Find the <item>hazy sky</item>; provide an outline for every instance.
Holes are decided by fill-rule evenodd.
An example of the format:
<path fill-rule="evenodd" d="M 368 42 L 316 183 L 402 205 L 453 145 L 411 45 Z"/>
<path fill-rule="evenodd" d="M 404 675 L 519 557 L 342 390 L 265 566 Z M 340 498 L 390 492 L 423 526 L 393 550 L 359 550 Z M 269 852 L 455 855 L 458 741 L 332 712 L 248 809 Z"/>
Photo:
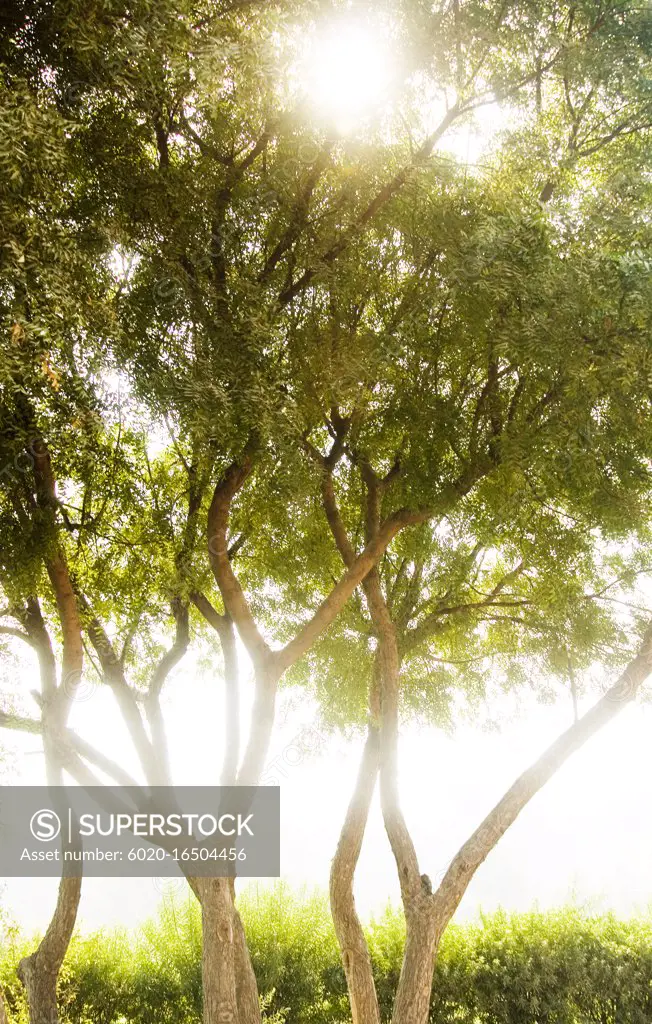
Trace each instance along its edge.
<path fill-rule="evenodd" d="M 533 800 L 477 873 L 459 911 L 459 917 L 474 916 L 479 909 L 549 907 L 571 899 L 626 914 L 652 903 L 652 708 L 641 704 L 624 709 L 619 718 L 585 746 Z M 553 706 L 527 705 L 515 716 L 513 703 L 506 701 L 503 709 L 509 721 L 499 735 L 465 725 L 451 738 L 432 728 L 405 727 L 401 739 L 401 789 L 405 810 L 420 856 L 422 868 L 435 882 L 458 847 L 516 777 L 570 721 L 569 698 Z M 294 885 L 327 887 L 329 866 L 357 767 L 361 742 L 311 735 L 312 754 L 301 757 L 296 740 L 311 719 L 310 712 L 299 713 L 290 694 L 282 703 L 267 775 L 281 783 L 283 876 Z M 219 686 L 185 667 L 177 671 L 166 692 L 166 714 L 169 721 L 175 779 L 179 784 L 215 784 L 219 769 L 221 712 Z M 175 886 L 185 892 L 182 880 L 90 879 L 84 882 L 80 917 L 83 928 L 135 924 L 154 912 L 162 894 Z M 377 805 L 372 814 L 357 875 L 356 891 L 359 908 L 365 917 L 382 910 L 388 899 L 399 900 L 395 871 Z M 110 694 L 105 688 L 90 688 L 75 708 L 73 725 L 132 771 L 136 769 Z M 14 918 L 28 929 L 43 927 L 49 918 L 56 894 L 56 880 L 8 879 L 1 899 Z M 13 754 L 5 781 L 41 784 L 43 767 L 38 739 L 2 734 Z"/>

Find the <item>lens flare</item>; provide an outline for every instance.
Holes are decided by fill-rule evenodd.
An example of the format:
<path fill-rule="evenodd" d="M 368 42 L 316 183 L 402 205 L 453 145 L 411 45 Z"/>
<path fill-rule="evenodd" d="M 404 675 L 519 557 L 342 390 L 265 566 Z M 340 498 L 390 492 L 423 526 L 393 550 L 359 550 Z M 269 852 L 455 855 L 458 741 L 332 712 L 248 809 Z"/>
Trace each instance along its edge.
<path fill-rule="evenodd" d="M 332 122 L 338 131 L 345 132 L 352 130 L 360 121 L 380 108 L 388 96 L 393 79 L 393 64 L 388 35 L 377 28 L 364 23 L 346 21 L 317 32 L 308 47 L 303 64 L 302 76 L 306 91 L 312 103 L 322 116 Z"/>

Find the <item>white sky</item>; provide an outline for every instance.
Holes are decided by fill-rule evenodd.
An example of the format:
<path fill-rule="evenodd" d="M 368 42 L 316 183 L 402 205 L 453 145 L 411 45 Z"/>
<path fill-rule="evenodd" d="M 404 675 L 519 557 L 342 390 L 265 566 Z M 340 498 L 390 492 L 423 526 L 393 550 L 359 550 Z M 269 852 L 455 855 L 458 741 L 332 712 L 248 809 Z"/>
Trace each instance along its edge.
<path fill-rule="evenodd" d="M 480 869 L 459 910 L 460 918 L 499 906 L 514 909 L 554 906 L 572 899 L 599 909 L 612 908 L 622 915 L 646 908 L 652 900 L 652 755 L 652 708 L 641 704 L 624 709 L 619 718 L 581 750 L 536 797 Z M 512 703 L 504 704 L 509 723 L 499 735 L 465 725 L 453 739 L 432 728 L 405 727 L 401 739 L 401 789 L 405 811 L 420 854 L 422 868 L 435 882 L 456 850 L 514 779 L 560 731 L 570 724 L 570 700 L 554 706 L 526 705 L 523 715 L 514 719 Z M 310 709 L 301 710 L 296 695 L 288 693 L 281 703 L 268 772 L 281 783 L 282 827 L 281 875 L 294 886 L 327 887 L 329 866 L 357 768 L 361 743 L 332 736 L 303 760 L 297 753 L 297 737 L 312 720 Z M 168 685 L 165 698 L 176 784 L 215 784 L 220 759 L 221 685 L 182 665 Z M 134 926 L 155 911 L 162 894 L 175 887 L 184 892 L 183 881 L 120 879 L 87 879 L 84 883 L 80 920 L 84 931 L 104 926 Z M 356 890 L 359 908 L 365 918 L 399 898 L 395 872 L 377 805 L 372 814 L 357 875 Z M 79 731 L 135 773 L 136 769 L 110 693 L 102 686 L 75 707 L 73 722 Z M 11 914 L 28 931 L 46 925 L 55 899 L 56 880 L 9 879 L 0 898 Z M 40 785 L 43 767 L 37 738 L 3 734 L 15 755 L 4 781 Z M 20 687 L 25 693 L 32 685 L 25 676 Z"/>

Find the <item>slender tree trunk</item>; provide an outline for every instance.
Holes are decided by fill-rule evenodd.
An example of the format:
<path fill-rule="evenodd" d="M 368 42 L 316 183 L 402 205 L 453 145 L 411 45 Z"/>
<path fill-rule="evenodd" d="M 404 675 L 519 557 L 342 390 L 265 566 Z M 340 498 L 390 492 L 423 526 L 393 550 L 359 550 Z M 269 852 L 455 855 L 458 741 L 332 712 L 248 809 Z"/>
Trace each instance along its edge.
<path fill-rule="evenodd" d="M 372 571 L 363 583 L 378 640 L 378 646 L 375 670 L 377 691 L 380 695 L 380 738 L 379 763 L 381 802 L 384 823 L 397 868 L 406 923 L 406 944 L 392 1016 L 392 1024 L 423 1024 L 427 1020 L 434 968 L 434 959 L 438 937 L 432 909 L 431 881 L 420 872 L 416 850 L 401 808 L 398 787 L 398 737 L 400 662 L 395 630 L 376 570 Z M 360 1019 L 365 1024 L 374 1018 Z"/>
<path fill-rule="evenodd" d="M 82 877 L 73 876 L 74 866 L 65 863 L 59 885 L 56 907 L 45 935 L 34 953 L 19 962 L 17 973 L 25 989 L 28 1003 L 30 1024 L 59 1024 L 57 1001 L 58 977 L 74 931 L 81 894 Z M 61 742 L 58 727 L 53 728 L 44 728 L 43 742 L 48 786 L 52 787 L 54 804 L 61 816 L 63 812 L 57 803 L 56 792 L 63 784 L 63 772 L 59 746 Z M 78 844 L 62 841 L 61 852 L 75 848 Z"/>
<path fill-rule="evenodd" d="M 392 1024 L 423 1024 L 427 1021 L 434 968 L 434 959 L 436 944 L 436 923 L 432 913 L 432 899 L 430 879 L 421 874 L 416 850 L 400 805 L 398 786 L 398 709 L 399 663 L 393 631 L 381 634 L 379 651 L 381 667 L 382 689 L 380 781 L 383 818 L 398 872 L 405 917 L 406 937 L 403 960 L 392 1015 Z"/>
<path fill-rule="evenodd" d="M 203 1024 L 240 1024 L 237 995 L 236 976 L 236 948 L 234 911 L 229 878 L 198 878 L 197 883 L 201 906 L 203 943 L 202 968 L 203 994 Z"/>
<path fill-rule="evenodd" d="M 202 593 L 197 591 L 191 595 L 192 601 L 207 621 L 219 635 L 224 659 L 224 678 L 226 694 L 225 721 L 225 750 L 222 767 L 221 785 L 235 785 L 238 781 L 239 744 L 240 732 L 239 678 L 237 648 L 233 621 L 228 613 L 220 614 Z M 234 964 L 237 1007 L 241 1024 L 261 1024 L 261 1014 L 257 983 L 252 965 L 242 921 L 235 905 L 235 879 L 228 880 L 233 922 Z M 201 903 L 198 879 L 191 879 L 191 886 Z M 263 758 L 267 751 L 263 749 Z"/>
<path fill-rule="evenodd" d="M 237 778 L 237 785 L 257 785 L 268 753 L 274 721 L 276 688 L 278 677 L 266 660 L 256 668 L 256 692 L 252 709 L 249 738 Z M 229 878 L 233 921 L 235 952 L 236 992 L 241 1024 L 261 1024 L 261 1014 L 258 987 L 249 951 L 243 924 L 235 905 L 235 880 Z M 227 698 L 233 723 L 239 722 L 239 712 L 236 705 L 237 693 L 233 693 Z M 232 659 L 235 654 L 235 643 L 229 654 Z M 226 751 L 233 765 L 233 752 Z"/>
<path fill-rule="evenodd" d="M 261 1013 L 258 987 L 241 918 L 236 908 L 234 906 L 234 929 L 236 988 L 236 994 L 240 1024 L 261 1024 Z"/>
<path fill-rule="evenodd" d="M 56 909 L 46 933 L 37 950 L 19 963 L 18 973 L 27 993 L 30 1024 L 59 1024 L 57 1005 L 57 983 L 60 970 L 74 930 L 81 892 L 81 878 L 64 876 L 60 881 Z"/>
<path fill-rule="evenodd" d="M 240 703 L 238 682 L 239 678 L 236 641 L 233 623 L 229 615 L 224 615 L 224 625 L 220 636 L 224 662 L 225 704 L 225 751 L 222 769 L 222 785 L 234 785 L 237 776 L 239 757 L 240 729 Z"/>
<path fill-rule="evenodd" d="M 353 1024 L 380 1024 L 380 1013 L 368 947 L 355 905 L 353 890 L 353 883 L 378 772 L 379 748 L 378 732 L 374 722 L 370 724 L 357 781 L 347 812 L 330 873 L 330 904 L 335 929 L 341 952 L 350 1000 Z"/>
<path fill-rule="evenodd" d="M 392 1024 L 423 1024 L 427 1020 L 434 967 L 436 928 L 431 905 L 432 899 L 430 882 L 426 875 L 421 875 L 416 850 L 400 805 L 398 782 L 398 744 L 400 661 L 395 627 L 385 600 L 376 569 L 372 571 L 363 584 L 378 637 L 377 665 L 380 693 L 380 785 L 383 819 L 398 872 L 406 925 L 406 944 L 392 1016 Z"/>
<path fill-rule="evenodd" d="M 255 667 L 255 692 L 253 706 L 251 712 L 248 741 L 246 745 L 237 778 L 237 785 L 248 786 L 257 785 L 261 776 L 270 747 L 275 717 L 276 697 L 279 678 L 278 672 L 268 659 L 264 659 Z"/>
<path fill-rule="evenodd" d="M 425 893 L 421 905 L 406 914 L 406 941 L 403 960 L 392 1015 L 392 1024 L 424 1024 L 428 1019 L 436 955 L 439 939 L 429 897 Z"/>

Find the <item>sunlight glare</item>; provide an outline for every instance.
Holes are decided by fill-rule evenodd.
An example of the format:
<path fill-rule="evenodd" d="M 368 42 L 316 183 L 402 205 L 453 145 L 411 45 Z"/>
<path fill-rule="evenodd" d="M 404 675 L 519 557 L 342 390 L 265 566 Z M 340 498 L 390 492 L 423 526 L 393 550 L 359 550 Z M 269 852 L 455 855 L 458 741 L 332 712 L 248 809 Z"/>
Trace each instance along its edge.
<path fill-rule="evenodd" d="M 387 97 L 392 79 L 392 61 L 386 36 L 378 29 L 361 22 L 347 21 L 338 24 L 323 32 L 318 32 L 308 47 L 303 64 L 303 78 L 308 95 L 318 111 L 334 123 L 336 129 L 343 134 L 353 129 L 363 118 L 379 108 Z"/>

